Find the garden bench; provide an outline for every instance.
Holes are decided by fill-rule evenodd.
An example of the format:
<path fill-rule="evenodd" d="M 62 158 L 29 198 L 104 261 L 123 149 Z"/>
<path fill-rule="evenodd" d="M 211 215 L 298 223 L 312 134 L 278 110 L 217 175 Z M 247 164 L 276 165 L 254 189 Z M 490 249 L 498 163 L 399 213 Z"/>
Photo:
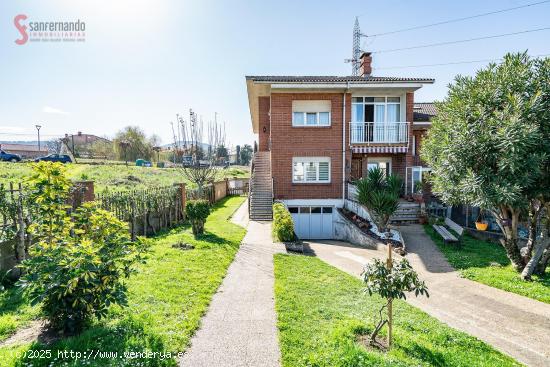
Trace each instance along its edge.
<path fill-rule="evenodd" d="M 460 243 L 460 239 L 464 231 L 464 229 L 449 218 L 445 218 L 445 225 L 451 229 L 456 232 L 459 238 L 453 235 L 445 226 L 437 225 L 433 225 L 434 230 L 443 238 L 445 243 L 450 243 L 448 242 L 456 243 Z"/>

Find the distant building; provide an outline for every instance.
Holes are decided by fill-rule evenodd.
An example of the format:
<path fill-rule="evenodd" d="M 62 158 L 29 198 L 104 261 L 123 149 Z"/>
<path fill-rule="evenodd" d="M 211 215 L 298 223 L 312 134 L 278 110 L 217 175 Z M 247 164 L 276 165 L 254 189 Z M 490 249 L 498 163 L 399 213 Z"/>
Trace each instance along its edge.
<path fill-rule="evenodd" d="M 109 144 L 112 142 L 105 138 L 101 137 L 91 134 L 84 134 L 80 131 L 76 134 L 65 134 L 65 136 L 62 140 L 66 145 L 69 150 L 77 157 L 92 157 L 93 153 L 91 149 L 94 143 L 100 142 Z"/>
<path fill-rule="evenodd" d="M 28 144 L 0 143 L 0 149 L 6 152 L 20 155 L 24 159 L 28 159 L 40 157 L 48 154 L 48 148 L 45 143 L 39 149 L 38 145 Z"/>

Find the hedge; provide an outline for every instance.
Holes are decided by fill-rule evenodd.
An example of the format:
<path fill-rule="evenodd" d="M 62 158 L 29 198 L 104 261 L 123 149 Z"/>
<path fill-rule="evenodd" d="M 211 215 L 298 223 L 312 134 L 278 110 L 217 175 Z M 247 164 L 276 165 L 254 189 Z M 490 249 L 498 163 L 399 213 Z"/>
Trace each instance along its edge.
<path fill-rule="evenodd" d="M 274 236 L 278 241 L 285 242 L 289 242 L 295 239 L 294 229 L 294 225 L 293 220 L 290 213 L 287 209 L 284 204 L 280 203 L 274 203 L 273 206 L 273 232 Z"/>

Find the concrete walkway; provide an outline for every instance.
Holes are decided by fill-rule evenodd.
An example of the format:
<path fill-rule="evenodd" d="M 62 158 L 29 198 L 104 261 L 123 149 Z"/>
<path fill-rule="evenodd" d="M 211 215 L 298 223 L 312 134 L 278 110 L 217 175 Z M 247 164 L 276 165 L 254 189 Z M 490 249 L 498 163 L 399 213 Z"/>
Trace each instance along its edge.
<path fill-rule="evenodd" d="M 279 366 L 280 353 L 279 349 L 274 304 L 273 254 L 279 251 L 285 251 L 272 243 L 271 234 L 271 223 L 251 222 L 247 226 L 247 233 L 233 263 L 229 267 L 227 276 L 213 298 L 207 313 L 203 318 L 200 328 L 192 339 L 191 346 L 180 361 L 180 366 L 191 367 L 256 367 L 260 366 L 271 367 Z M 239 222 L 239 210 L 233 216 L 234 221 Z"/>
<path fill-rule="evenodd" d="M 462 278 L 450 265 L 431 239 L 426 235 L 422 227 L 418 225 L 398 227 L 405 239 L 408 252 L 407 258 L 428 286 L 430 297 L 408 297 L 409 303 L 420 308 L 429 314 L 451 326 L 485 341 L 504 353 L 529 366 L 550 366 L 550 305 Z M 386 258 L 385 245 L 376 250 L 360 248 L 341 242 L 328 241 L 321 243 L 309 243 L 310 248 L 320 258 L 338 268 L 351 274 L 359 276 L 365 263 L 375 257 Z"/>

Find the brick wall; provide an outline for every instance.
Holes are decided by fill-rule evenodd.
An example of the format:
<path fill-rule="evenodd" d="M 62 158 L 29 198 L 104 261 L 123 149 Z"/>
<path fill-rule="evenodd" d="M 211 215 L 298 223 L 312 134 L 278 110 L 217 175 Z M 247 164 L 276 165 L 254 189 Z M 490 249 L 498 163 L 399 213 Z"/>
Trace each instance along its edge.
<path fill-rule="evenodd" d="M 270 112 L 270 97 L 259 97 L 259 145 L 258 147 L 259 151 L 269 151 L 270 122 L 269 114 Z"/>
<path fill-rule="evenodd" d="M 274 195 L 276 199 L 338 199 L 342 197 L 342 132 L 343 94 L 335 93 L 274 93 L 271 97 L 271 132 L 272 172 L 274 179 Z M 331 100 L 331 127 L 292 127 L 292 100 Z M 292 184 L 292 157 L 331 157 L 331 183 L 325 184 Z M 346 101 L 346 122 L 351 120 L 351 96 L 348 94 Z"/>
<path fill-rule="evenodd" d="M 406 95 L 406 121 L 410 123 L 409 126 L 409 148 L 405 156 L 405 160 L 404 165 L 407 166 L 412 166 L 414 163 L 414 158 L 412 154 L 412 146 L 411 146 L 413 138 L 413 129 L 412 129 L 414 110 L 414 92 L 408 92 Z M 403 175 L 403 179 L 405 176 L 405 170 L 403 167 Z"/>

